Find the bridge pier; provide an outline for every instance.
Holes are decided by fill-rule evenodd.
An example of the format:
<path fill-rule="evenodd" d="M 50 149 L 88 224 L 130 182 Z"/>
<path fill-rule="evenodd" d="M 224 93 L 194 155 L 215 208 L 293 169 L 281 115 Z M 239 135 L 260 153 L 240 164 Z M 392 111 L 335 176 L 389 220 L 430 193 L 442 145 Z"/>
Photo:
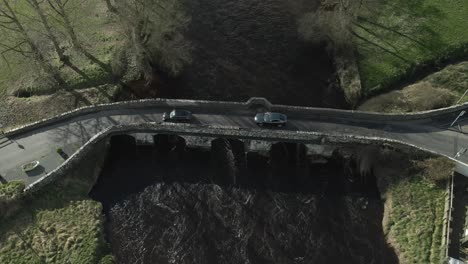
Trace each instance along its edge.
<path fill-rule="evenodd" d="M 177 147 L 185 149 L 186 143 L 185 144 L 185 139 L 177 135 L 165 134 L 157 134 L 153 136 L 153 141 L 156 148 L 159 152 L 164 153 L 168 153 Z"/>
<path fill-rule="evenodd" d="M 235 165 L 236 171 L 235 169 L 236 185 L 243 185 L 248 184 L 249 180 L 248 177 L 247 164 L 246 149 L 246 145 L 243 141 L 235 139 L 229 139 L 228 141 L 231 147 L 232 152 L 234 157 Z"/>
<path fill-rule="evenodd" d="M 267 188 L 271 188 L 273 190 L 278 190 L 295 191 L 295 188 L 302 188 L 307 181 L 309 176 L 308 160 L 307 155 L 307 148 L 304 144 L 296 143 L 289 143 L 281 142 L 273 144 L 270 150 L 270 161 L 269 163 L 270 171 L 267 182 Z"/>
<path fill-rule="evenodd" d="M 249 172 L 248 176 L 248 180 L 247 184 L 255 188 L 265 189 L 267 181 L 269 172 L 269 157 L 258 152 L 247 152 L 246 156 L 247 168 Z"/>
<path fill-rule="evenodd" d="M 282 184 L 287 184 L 287 181 L 285 179 L 288 174 L 287 170 L 289 157 L 288 149 L 285 143 L 281 142 L 280 143 L 276 143 L 271 146 L 270 152 L 269 167 L 269 171 L 265 185 L 267 189 L 270 189 L 276 191 L 280 189 L 286 187 Z"/>
<path fill-rule="evenodd" d="M 186 150 L 186 141 L 183 137 L 170 135 L 172 136 L 169 137 L 170 149 L 168 152 L 168 158 L 170 162 L 175 162 L 173 163 L 179 162 L 183 162 L 184 155 Z"/>
<path fill-rule="evenodd" d="M 219 185 L 228 186 L 232 186 L 236 185 L 236 178 L 237 170 L 236 166 L 235 157 L 229 140 L 223 138 L 219 138 L 211 141 L 211 157 L 212 179 L 213 182 Z"/>

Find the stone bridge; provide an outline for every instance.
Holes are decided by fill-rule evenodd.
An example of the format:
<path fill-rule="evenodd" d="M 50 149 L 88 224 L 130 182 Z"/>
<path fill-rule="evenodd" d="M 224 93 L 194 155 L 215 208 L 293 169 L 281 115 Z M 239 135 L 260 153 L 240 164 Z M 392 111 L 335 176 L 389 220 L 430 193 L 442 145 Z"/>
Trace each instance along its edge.
<path fill-rule="evenodd" d="M 160 134 L 169 134 L 218 138 L 231 138 L 249 140 L 260 140 L 278 142 L 292 142 L 308 144 L 321 144 L 325 143 L 336 144 L 391 144 L 397 147 L 427 152 L 436 155 L 443 155 L 457 162 L 457 171 L 468 176 L 468 158 L 463 151 L 468 145 L 468 139 L 463 130 L 468 121 L 460 118 L 455 126 L 448 128 L 460 112 L 468 108 L 468 104 L 430 111 L 404 114 L 388 114 L 332 109 L 275 105 L 263 98 L 252 98 L 245 103 L 235 102 L 180 100 L 165 99 L 132 101 L 85 107 L 25 126 L 7 131 L 4 138 L 0 140 L 0 175 L 8 181 L 15 180 L 25 180 L 30 188 L 45 180 L 61 173 L 98 145 L 114 135 L 141 133 Z M 258 128 L 252 118 L 256 112 L 265 110 L 282 112 L 288 115 L 288 125 L 283 128 Z M 192 111 L 195 119 L 189 124 L 169 124 L 161 122 L 163 112 L 168 111 L 174 108 L 184 108 Z M 21 165 L 33 160 L 40 160 L 41 169 L 32 174 L 26 174 L 20 169 Z M 67 155 L 63 158 L 56 152 L 60 147 Z"/>

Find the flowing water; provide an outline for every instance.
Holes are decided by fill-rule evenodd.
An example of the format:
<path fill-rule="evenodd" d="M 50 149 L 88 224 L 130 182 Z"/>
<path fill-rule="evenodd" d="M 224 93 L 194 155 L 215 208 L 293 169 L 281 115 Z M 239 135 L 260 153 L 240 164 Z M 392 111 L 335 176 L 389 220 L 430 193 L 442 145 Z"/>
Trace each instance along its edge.
<path fill-rule="evenodd" d="M 213 141 L 213 149 L 188 148 L 181 138 L 172 145 L 162 140 L 154 146 L 135 146 L 129 138 L 113 138 L 105 167 L 91 194 L 93 198 L 102 202 L 107 219 L 106 234 L 118 263 L 197 263 L 201 264 L 236 263 L 398 263 L 394 251 L 387 246 L 382 229 L 383 204 L 380 200 L 375 181 L 372 177 L 363 182 L 357 178 L 351 181 L 344 166 L 349 165 L 353 171 L 358 170 L 337 152 L 324 162 L 315 163 L 316 157 L 304 156 L 303 145 L 280 143 L 273 145 L 269 153 L 248 152 L 244 155 L 236 149 L 235 141 L 221 140 Z M 235 184 L 229 179 L 231 174 L 237 179 Z"/>

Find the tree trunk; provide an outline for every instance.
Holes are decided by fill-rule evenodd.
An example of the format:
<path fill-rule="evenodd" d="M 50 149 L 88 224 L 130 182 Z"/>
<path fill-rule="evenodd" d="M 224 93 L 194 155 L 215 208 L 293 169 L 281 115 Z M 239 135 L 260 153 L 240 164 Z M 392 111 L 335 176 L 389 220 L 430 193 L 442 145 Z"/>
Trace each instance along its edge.
<path fill-rule="evenodd" d="M 84 72 L 71 62 L 70 58 L 69 57 L 65 55 L 63 50 L 60 46 L 59 42 L 53 33 L 51 28 L 44 13 L 44 12 L 37 1 L 38 0 L 27 0 L 30 4 L 35 10 L 39 16 L 42 23 L 47 33 L 47 35 L 49 39 L 52 43 L 54 47 L 55 51 L 59 57 L 59 59 L 63 64 L 67 66 L 81 76 L 86 79 L 89 80 L 89 78 Z"/>
<path fill-rule="evenodd" d="M 2 0 L 8 10 L 9 14 L 9 18 L 13 24 L 17 27 L 17 32 L 19 32 L 30 47 L 33 54 L 34 59 L 38 62 L 42 69 L 48 74 L 56 81 L 58 85 L 64 88 L 67 87 L 66 83 L 60 75 L 57 69 L 56 69 L 45 60 L 45 56 L 41 52 L 39 48 L 28 34 L 27 32 L 17 17 L 14 11 L 7 0 Z"/>
<path fill-rule="evenodd" d="M 52 8 L 56 11 L 58 15 L 62 17 L 64 24 L 66 30 L 70 38 L 74 48 L 81 53 L 86 57 L 92 62 L 98 65 L 102 68 L 108 72 L 112 72 L 111 71 L 109 66 L 98 59 L 84 48 L 79 41 L 75 31 L 69 18 L 64 6 L 65 4 L 61 1 L 63 0 L 54 0 L 57 5 L 58 9 L 54 8 L 54 7 L 50 1 L 48 1 Z M 109 2 L 109 0 L 106 1 Z"/>
<path fill-rule="evenodd" d="M 118 12 L 116 8 L 111 2 L 111 0 L 104 0 L 108 9 L 111 13 L 113 13 L 117 14 Z"/>
<path fill-rule="evenodd" d="M 150 61 L 147 50 L 141 42 L 140 32 L 139 27 L 135 27 L 137 28 L 132 28 L 131 32 L 132 46 L 134 47 L 136 58 L 136 60 L 141 71 L 142 72 L 146 82 L 146 85 L 149 86 L 154 80 L 153 72 L 153 68 Z"/>

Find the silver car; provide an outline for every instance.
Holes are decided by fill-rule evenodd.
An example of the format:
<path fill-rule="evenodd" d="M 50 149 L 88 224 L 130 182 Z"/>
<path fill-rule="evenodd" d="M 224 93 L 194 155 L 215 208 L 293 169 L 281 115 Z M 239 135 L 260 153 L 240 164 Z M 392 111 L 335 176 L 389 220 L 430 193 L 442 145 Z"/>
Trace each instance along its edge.
<path fill-rule="evenodd" d="M 273 112 L 267 112 L 263 113 L 257 113 L 254 119 L 257 125 L 261 126 L 266 125 L 274 125 L 280 127 L 282 127 L 286 125 L 287 121 L 287 116 L 284 114 Z"/>

